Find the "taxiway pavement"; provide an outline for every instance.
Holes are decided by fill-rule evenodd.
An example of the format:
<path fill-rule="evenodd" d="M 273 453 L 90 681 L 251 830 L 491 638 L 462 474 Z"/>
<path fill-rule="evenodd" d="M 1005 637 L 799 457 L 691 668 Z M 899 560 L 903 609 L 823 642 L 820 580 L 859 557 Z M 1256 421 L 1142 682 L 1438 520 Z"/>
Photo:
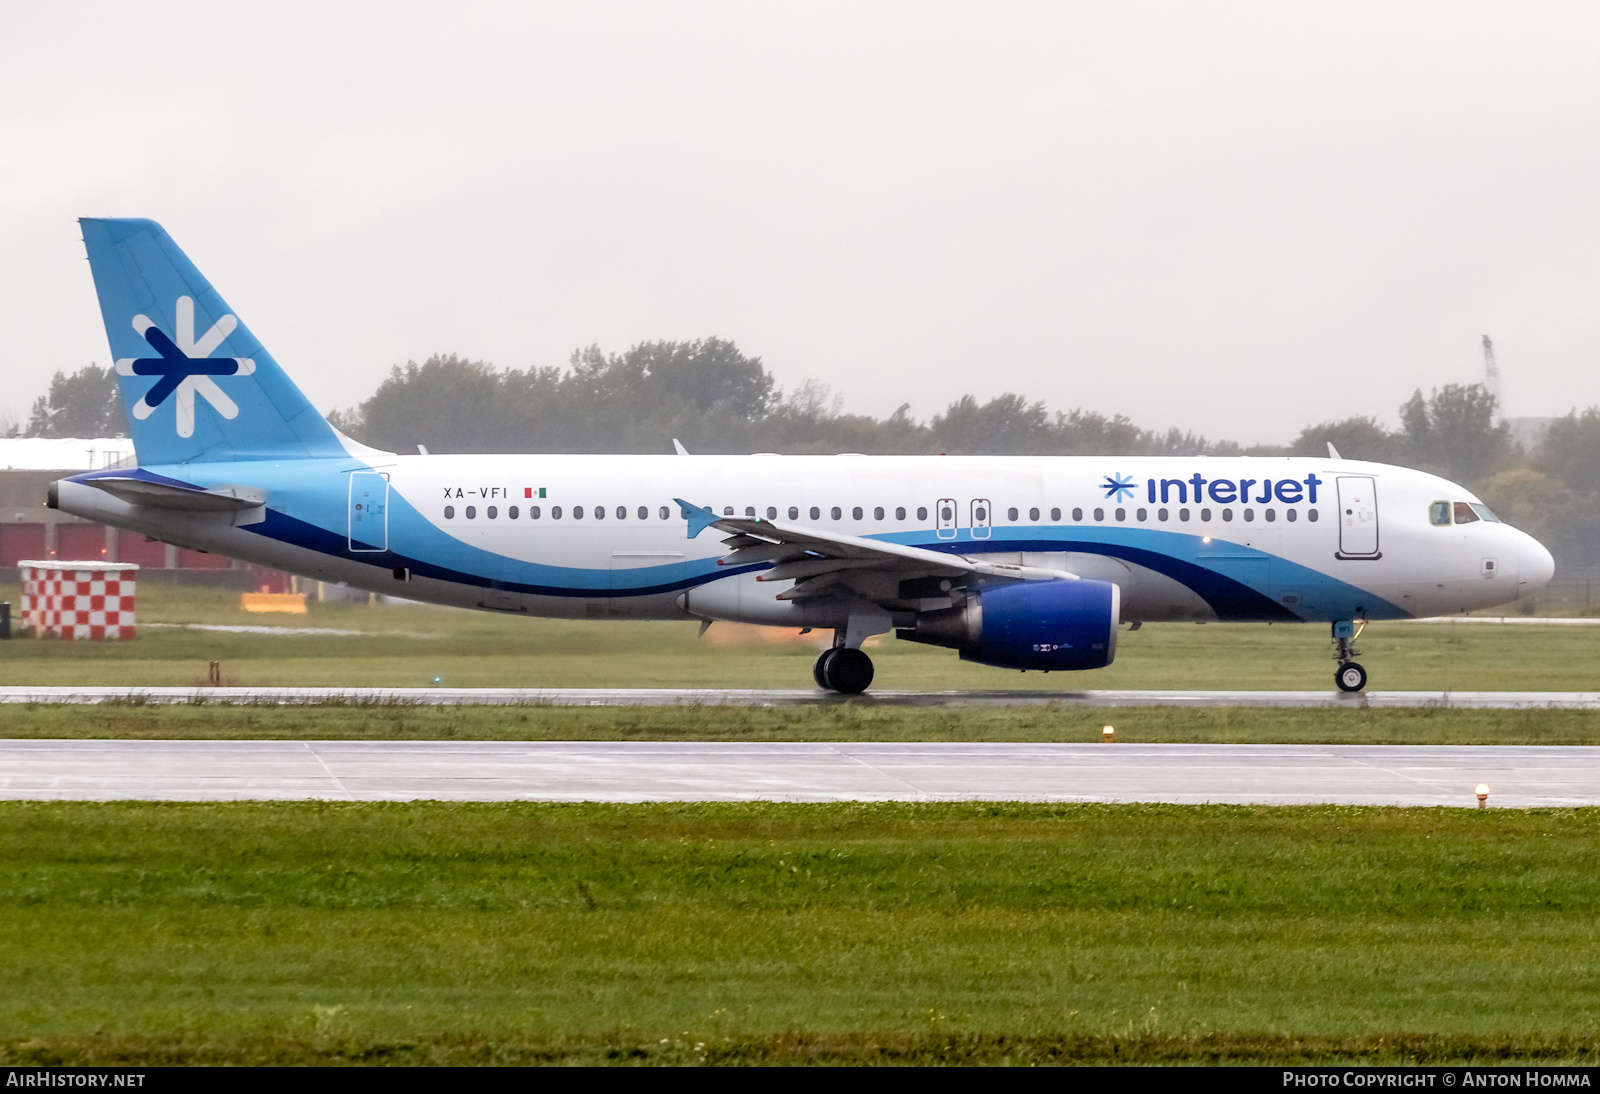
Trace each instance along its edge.
<path fill-rule="evenodd" d="M 845 696 L 813 689 L 651 689 L 266 687 L 1 686 L 0 704 L 187 703 L 293 704 L 339 703 L 360 704 L 615 706 L 819 704 L 844 702 L 897 706 L 1040 706 L 1052 704 L 1081 708 L 1143 706 L 1210 707 L 1386 708 L 1427 707 L 1474 709 L 1600 709 L 1600 692 L 1369 691 L 1357 694 L 1332 691 L 1220 691 L 1134 690 L 1052 691 L 997 690 L 983 691 L 909 691 L 875 690 L 859 696 Z"/>
<path fill-rule="evenodd" d="M 42 800 L 230 800 L 671 801 L 999 800 L 1275 804 L 1329 803 L 1476 807 L 1475 786 L 1489 784 L 1491 807 L 1600 805 L 1600 749 L 1577 746 L 1372 746 L 1117 744 L 589 742 L 365 742 L 0 740 L 0 798 Z"/>

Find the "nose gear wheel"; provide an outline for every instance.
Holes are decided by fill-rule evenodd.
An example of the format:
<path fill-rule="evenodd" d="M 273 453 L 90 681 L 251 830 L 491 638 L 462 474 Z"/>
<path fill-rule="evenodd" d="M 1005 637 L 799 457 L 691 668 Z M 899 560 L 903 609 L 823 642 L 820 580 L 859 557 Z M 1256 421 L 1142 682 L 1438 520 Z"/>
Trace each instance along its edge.
<path fill-rule="evenodd" d="M 1355 662 L 1351 661 L 1340 666 L 1335 675 L 1335 681 L 1338 688 L 1345 692 L 1358 692 L 1364 690 L 1367 680 L 1367 673 L 1363 666 Z"/>

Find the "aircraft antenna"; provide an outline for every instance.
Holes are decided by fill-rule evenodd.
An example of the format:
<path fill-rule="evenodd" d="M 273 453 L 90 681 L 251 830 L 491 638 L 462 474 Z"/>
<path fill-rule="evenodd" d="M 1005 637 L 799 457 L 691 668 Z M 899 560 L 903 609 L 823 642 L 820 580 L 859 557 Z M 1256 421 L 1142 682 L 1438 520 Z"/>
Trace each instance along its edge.
<path fill-rule="evenodd" d="M 1484 386 L 1495 399 L 1496 419 L 1501 420 L 1504 416 L 1500 374 L 1495 357 L 1492 339 L 1486 334 L 1481 337 L 1484 354 Z"/>

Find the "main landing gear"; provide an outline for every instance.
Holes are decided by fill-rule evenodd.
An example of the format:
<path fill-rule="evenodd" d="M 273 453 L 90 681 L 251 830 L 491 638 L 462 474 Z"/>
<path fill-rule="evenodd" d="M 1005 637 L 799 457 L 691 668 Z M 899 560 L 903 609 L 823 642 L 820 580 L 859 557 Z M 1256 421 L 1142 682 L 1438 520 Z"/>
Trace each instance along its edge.
<path fill-rule="evenodd" d="M 1337 621 L 1332 624 L 1332 636 L 1334 648 L 1334 657 L 1339 663 L 1335 675 L 1336 686 L 1343 692 L 1360 692 L 1366 687 L 1368 676 L 1366 670 L 1353 659 L 1361 654 L 1355 643 L 1366 626 L 1366 620 L 1352 621 Z"/>
<path fill-rule="evenodd" d="M 846 694 L 858 694 L 869 688 L 874 676 L 874 668 L 870 657 L 859 649 L 838 646 L 824 650 L 814 663 L 813 676 L 819 688 Z"/>

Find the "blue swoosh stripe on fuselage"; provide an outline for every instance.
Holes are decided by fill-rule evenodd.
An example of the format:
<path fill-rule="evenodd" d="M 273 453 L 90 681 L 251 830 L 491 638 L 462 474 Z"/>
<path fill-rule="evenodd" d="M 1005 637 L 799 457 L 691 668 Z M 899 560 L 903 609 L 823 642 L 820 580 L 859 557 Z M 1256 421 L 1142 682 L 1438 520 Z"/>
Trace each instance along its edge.
<path fill-rule="evenodd" d="M 576 598 L 647 596 L 684 590 L 728 577 L 767 569 L 766 562 L 732 568 L 719 567 L 710 559 L 616 571 L 525 562 L 469 545 L 442 531 L 395 492 L 390 499 L 391 540 L 423 543 L 414 553 L 385 552 L 384 567 L 405 566 L 415 575 L 465 585 L 533 595 Z M 976 547 L 1002 544 L 1007 552 L 1073 552 L 1104 555 L 1139 565 L 1173 579 L 1203 599 L 1221 621 L 1300 622 L 1303 618 L 1253 586 L 1178 556 L 1195 553 L 1199 538 L 1188 534 L 1126 528 L 1109 529 L 1094 538 L 1084 538 L 1085 529 L 1001 529 L 986 539 L 930 540 L 928 531 L 890 533 L 870 537 L 953 554 L 978 554 Z M 1280 569 L 1277 586 L 1317 590 L 1318 599 L 1348 605 L 1338 611 L 1370 618 L 1406 618 L 1410 614 L 1365 590 L 1266 552 L 1236 544 L 1217 544 L 1237 558 L 1258 559 Z M 347 536 L 269 509 L 266 521 L 246 529 L 280 541 L 351 561 L 375 563 L 371 554 L 349 551 Z M 610 583 L 622 573 L 646 579 L 640 583 L 618 588 Z"/>

